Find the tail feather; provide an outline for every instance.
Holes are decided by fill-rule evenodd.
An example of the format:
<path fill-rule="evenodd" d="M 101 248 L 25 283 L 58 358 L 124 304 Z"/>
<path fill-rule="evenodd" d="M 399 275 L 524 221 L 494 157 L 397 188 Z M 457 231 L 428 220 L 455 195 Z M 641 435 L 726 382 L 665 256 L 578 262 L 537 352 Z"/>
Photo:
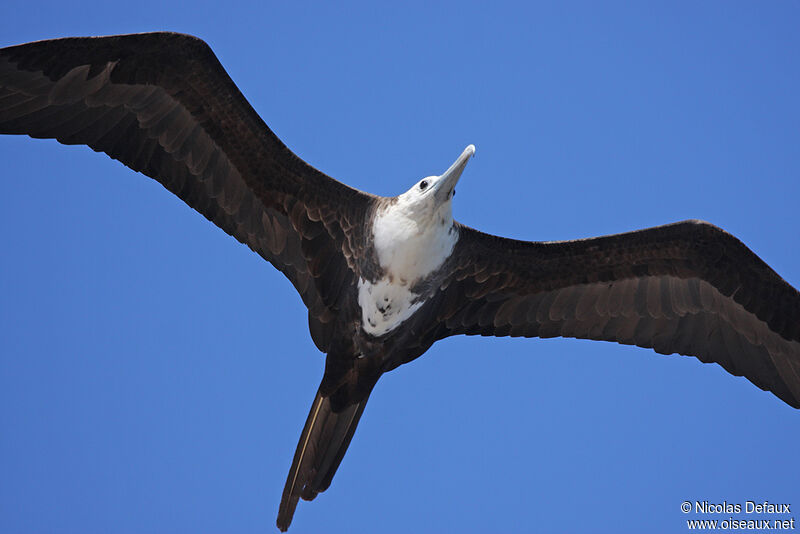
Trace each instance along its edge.
<path fill-rule="evenodd" d="M 276 525 L 282 531 L 286 531 L 291 523 L 299 498 L 310 501 L 328 488 L 352 438 L 369 396 L 355 404 L 349 406 L 337 413 L 333 412 L 329 398 L 321 395 L 318 391 L 314 400 L 298 444 L 282 496 Z"/>

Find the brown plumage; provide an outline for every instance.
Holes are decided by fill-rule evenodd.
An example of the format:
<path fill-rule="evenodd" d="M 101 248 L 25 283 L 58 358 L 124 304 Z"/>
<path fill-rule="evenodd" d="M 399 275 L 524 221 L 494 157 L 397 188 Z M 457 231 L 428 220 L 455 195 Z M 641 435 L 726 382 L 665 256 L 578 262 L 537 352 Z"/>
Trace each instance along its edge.
<path fill-rule="evenodd" d="M 269 261 L 291 281 L 307 307 L 310 333 L 318 349 L 327 354 L 325 373 L 299 441 L 280 504 L 278 527 L 288 529 L 299 498 L 310 500 L 327 489 L 345 453 L 372 390 L 382 374 L 423 354 L 437 340 L 454 334 L 539 337 L 565 336 L 633 344 L 666 354 L 679 353 L 716 363 L 800 408 L 800 295 L 737 239 L 707 223 L 689 221 L 630 233 L 569 242 L 533 243 L 491 236 L 457 224 L 460 238 L 446 263 L 413 288 L 423 305 L 399 327 L 377 338 L 363 331 L 357 286 L 359 280 L 376 281 L 382 273 L 372 248 L 370 229 L 377 208 L 391 201 L 349 188 L 307 165 L 284 146 L 248 104 L 206 44 L 194 37 L 169 33 L 135 35 L 43 41 L 0 50 L 0 132 L 56 139 L 65 144 L 85 144 L 156 180 L 219 227 Z"/>
<path fill-rule="evenodd" d="M 733 375 L 744 376 L 761 388 L 770 391 L 795 408 L 800 408 L 800 294 L 788 284 L 735 237 L 703 221 L 688 221 L 639 231 L 584 240 L 547 243 L 522 242 L 488 235 L 465 227 L 454 258 L 471 258 L 454 266 L 450 284 L 443 292 L 444 304 L 438 309 L 436 320 L 444 325 L 441 337 L 457 334 L 504 336 L 545 337 L 559 336 L 610 341 L 650 348 L 662 354 L 676 353 L 695 356 L 705 363 L 717 362 Z"/>

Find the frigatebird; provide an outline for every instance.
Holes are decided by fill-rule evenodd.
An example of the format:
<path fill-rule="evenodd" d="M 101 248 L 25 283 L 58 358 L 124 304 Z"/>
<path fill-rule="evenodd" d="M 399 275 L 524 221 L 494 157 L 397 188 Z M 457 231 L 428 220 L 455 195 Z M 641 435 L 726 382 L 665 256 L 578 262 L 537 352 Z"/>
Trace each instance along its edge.
<path fill-rule="evenodd" d="M 456 334 L 497 336 L 574 337 L 633 344 L 665 354 L 678 353 L 717 363 L 733 375 L 742 376 L 796 408 L 800 407 L 800 294 L 733 236 L 705 222 L 689 221 L 629 233 L 567 242 L 526 242 L 488 235 L 453 221 L 451 209 L 455 186 L 475 148 L 470 145 L 443 175 L 424 178 L 398 197 L 384 198 L 352 189 L 307 165 L 284 146 L 251 108 L 204 41 L 170 32 L 93 38 L 70 38 L 30 43 L 0 50 L 0 132 L 55 139 L 66 144 L 85 144 L 160 182 L 194 209 L 273 264 L 291 281 L 307 307 L 311 339 L 326 356 L 325 372 L 302 433 L 281 500 L 277 525 L 284 531 L 289 525 L 299 498 L 310 500 L 329 487 L 379 376 L 420 356 L 437 340 Z"/>

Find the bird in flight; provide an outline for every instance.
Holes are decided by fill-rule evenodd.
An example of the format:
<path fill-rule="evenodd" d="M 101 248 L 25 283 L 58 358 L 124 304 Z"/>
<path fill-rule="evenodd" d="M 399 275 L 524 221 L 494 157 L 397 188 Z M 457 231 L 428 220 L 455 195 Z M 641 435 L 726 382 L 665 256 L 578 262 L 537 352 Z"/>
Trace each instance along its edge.
<path fill-rule="evenodd" d="M 380 375 L 421 356 L 439 339 L 458 334 L 491 336 L 568 337 L 610 341 L 650 348 L 660 353 L 690 355 L 743 377 L 794 407 L 800 409 L 800 294 L 736 238 L 707 222 L 688 221 L 622 234 L 562 242 L 526 242 L 486 234 L 453 221 L 452 208 L 455 187 L 475 149 L 471 144 L 442 175 L 423 178 L 397 197 L 380 197 L 348 187 L 303 162 L 275 136 L 242 95 L 206 43 L 193 36 L 169 33 L 46 40 L 0 49 L 0 134 L 21 134 L 91 147 L 154 179 L 208 219 L 274 265 L 293 284 L 308 309 L 309 330 L 316 347 L 326 355 L 324 374 L 299 440 L 280 503 L 277 526 L 288 530 L 299 499 L 311 500 L 329 487 Z"/>

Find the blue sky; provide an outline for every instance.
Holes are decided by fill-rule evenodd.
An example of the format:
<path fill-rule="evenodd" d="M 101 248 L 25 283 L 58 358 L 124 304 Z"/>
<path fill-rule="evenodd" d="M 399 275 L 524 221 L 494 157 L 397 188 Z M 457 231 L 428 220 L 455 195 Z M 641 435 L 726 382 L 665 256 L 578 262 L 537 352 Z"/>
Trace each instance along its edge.
<path fill-rule="evenodd" d="M 171 30 L 199 35 L 209 43 L 243 93 L 281 139 L 303 159 L 347 184 L 379 194 L 397 195 L 424 175 L 440 174 L 469 142 L 478 148 L 459 185 L 455 218 L 487 232 L 531 240 L 569 239 L 626 231 L 695 217 L 711 221 L 739 237 L 789 282 L 799 287 L 800 104 L 800 7 L 794 2 L 532 3 L 488 2 L 359 4 L 197 2 L 188 10 L 145 0 L 134 4 L 7 1 L 0 24 L 0 46 L 64 36 Z M 0 532 L 271 532 L 287 470 L 325 361 L 311 343 L 301 300 L 279 272 L 166 192 L 160 185 L 91 150 L 19 137 L 1 137 L 3 208 L 0 212 Z M 682 500 L 800 502 L 797 411 L 715 365 L 615 344 L 570 340 L 459 338 L 440 341 L 424 357 L 381 378 L 332 487 L 312 503 L 301 502 L 290 532 L 680 532 L 686 530 Z"/>

